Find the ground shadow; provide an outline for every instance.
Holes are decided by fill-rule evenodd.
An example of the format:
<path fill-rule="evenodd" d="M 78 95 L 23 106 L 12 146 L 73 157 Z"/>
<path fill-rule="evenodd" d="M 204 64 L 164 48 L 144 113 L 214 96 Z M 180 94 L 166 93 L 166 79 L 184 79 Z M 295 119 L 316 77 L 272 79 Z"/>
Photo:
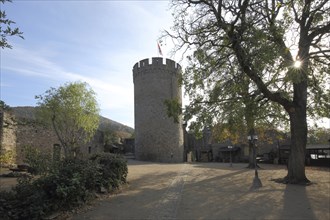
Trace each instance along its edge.
<path fill-rule="evenodd" d="M 307 195 L 306 188 L 310 186 L 286 184 L 286 188 L 284 192 L 283 201 L 283 208 L 280 217 L 282 219 L 295 219 L 300 220 L 307 219 L 309 220 L 318 219 L 314 214 L 311 204 Z"/>
<path fill-rule="evenodd" d="M 327 219 L 330 214 L 323 214 L 329 212 L 328 206 L 324 202 L 325 199 L 330 199 L 328 195 L 320 195 L 318 187 L 308 188 L 301 186 L 278 184 L 270 181 L 264 183 L 266 176 L 269 180 L 273 174 L 279 175 L 285 173 L 277 169 L 273 170 L 266 167 L 261 172 L 260 176 L 263 180 L 264 186 L 258 190 L 250 191 L 250 187 L 254 176 L 253 170 L 244 168 L 245 164 L 233 168 L 220 165 L 217 163 L 195 163 L 172 166 L 168 164 L 159 165 L 147 162 L 145 167 L 141 166 L 137 167 L 133 166 L 133 171 L 137 172 L 130 181 L 129 187 L 120 194 L 114 196 L 102 202 L 90 211 L 84 214 L 77 215 L 72 219 L 152 219 L 152 214 L 158 211 L 156 207 L 160 207 L 160 210 L 170 208 L 167 205 L 159 206 L 160 201 L 168 202 L 164 199 L 172 199 L 163 195 L 171 194 L 170 186 L 176 178 L 182 176 L 183 182 L 179 201 L 175 203 L 176 207 L 175 212 L 175 219 L 285 219 Z M 324 177 L 321 184 L 315 186 L 324 187 L 329 186 L 329 181 Z M 171 205 L 170 210 L 175 209 Z M 317 192 L 317 196 L 312 194 Z"/>
<path fill-rule="evenodd" d="M 229 173 L 221 174 L 224 172 L 216 169 L 212 177 L 208 178 L 207 174 L 200 178 L 201 180 L 197 179 L 187 182 L 183 191 L 183 198 L 179 210 L 177 219 L 265 219 L 270 215 L 268 210 L 272 210 L 273 196 L 268 196 L 270 191 L 250 191 L 250 187 L 252 183 L 254 173 L 251 169 L 241 168 L 243 169 L 230 171 L 224 170 Z M 278 191 L 275 193 L 282 193 L 284 192 Z M 196 174 L 197 178 L 200 174 Z"/>
<path fill-rule="evenodd" d="M 70 219 L 96 219 L 100 220 L 117 219 L 123 220 L 130 219 L 148 219 L 153 220 L 152 216 L 154 215 L 156 207 L 159 206 L 159 200 L 166 194 L 171 183 L 177 176 L 178 172 L 163 172 L 159 173 L 142 174 L 139 178 L 132 179 L 128 185 L 119 194 L 110 196 L 109 198 L 105 198 L 97 202 L 88 210 L 82 210 Z"/>

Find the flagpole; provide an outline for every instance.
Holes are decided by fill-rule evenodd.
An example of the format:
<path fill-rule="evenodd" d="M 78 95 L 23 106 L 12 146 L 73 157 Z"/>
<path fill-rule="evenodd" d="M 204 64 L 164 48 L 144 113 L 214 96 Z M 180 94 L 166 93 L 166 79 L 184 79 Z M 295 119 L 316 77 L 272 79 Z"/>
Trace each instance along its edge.
<path fill-rule="evenodd" d="M 163 54 L 161 48 L 159 44 L 159 42 L 157 42 L 158 52 L 158 56 L 162 56 L 163 58 Z"/>

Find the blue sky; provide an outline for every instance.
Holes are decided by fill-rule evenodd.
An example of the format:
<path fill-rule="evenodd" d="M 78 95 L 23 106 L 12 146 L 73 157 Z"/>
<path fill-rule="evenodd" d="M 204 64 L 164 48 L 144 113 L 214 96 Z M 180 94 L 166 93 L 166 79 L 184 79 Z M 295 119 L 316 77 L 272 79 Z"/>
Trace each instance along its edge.
<path fill-rule="evenodd" d="M 10 106 L 36 106 L 35 95 L 42 94 L 51 87 L 58 87 L 67 82 L 80 81 L 87 82 L 97 94 L 97 98 L 102 115 L 118 122 L 134 127 L 134 94 L 132 74 L 132 68 L 135 63 L 142 59 L 158 56 L 157 41 L 164 29 L 170 29 L 173 23 L 168 0 L 148 1 L 118 1 L 107 0 L 97 1 L 80 0 L 70 1 L 50 0 L 46 1 L 38 0 L 19 0 L 12 3 L 0 4 L 9 19 L 14 20 L 24 35 L 25 40 L 15 37 L 9 38 L 9 42 L 14 48 L 1 50 L 0 99 Z M 162 45 L 162 51 L 165 56 L 177 61 L 181 60 L 181 55 L 174 57 L 169 56 L 173 44 L 169 40 Z M 318 122 L 320 126 L 330 127 L 330 118 Z"/>
<path fill-rule="evenodd" d="M 23 1 L 1 4 L 2 10 L 5 10 L 9 19 L 14 20 L 24 35 L 25 40 L 15 37 L 9 38 L 9 42 L 14 48 L 1 50 L 1 100 L 11 106 L 36 106 L 35 95 L 42 94 L 51 87 L 57 87 L 67 82 L 78 81 L 87 82 L 96 92 L 102 115 L 118 122 L 134 127 L 134 96 L 133 91 L 132 68 L 135 63 L 142 59 L 158 56 L 157 47 L 157 40 L 164 29 L 169 29 L 172 24 L 171 10 L 169 8 L 169 1 L 28 1 Z M 162 47 L 164 57 L 170 52 L 169 43 Z"/>

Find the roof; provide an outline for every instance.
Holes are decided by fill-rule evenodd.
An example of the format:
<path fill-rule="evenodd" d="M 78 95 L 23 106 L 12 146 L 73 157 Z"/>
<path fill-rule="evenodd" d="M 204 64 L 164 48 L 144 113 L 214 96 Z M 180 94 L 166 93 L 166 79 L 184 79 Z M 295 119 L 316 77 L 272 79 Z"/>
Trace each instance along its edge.
<path fill-rule="evenodd" d="M 325 144 L 308 144 L 306 147 L 306 149 L 330 149 L 330 146 Z M 284 150 L 285 149 L 290 149 L 291 145 L 281 145 L 279 148 Z"/>

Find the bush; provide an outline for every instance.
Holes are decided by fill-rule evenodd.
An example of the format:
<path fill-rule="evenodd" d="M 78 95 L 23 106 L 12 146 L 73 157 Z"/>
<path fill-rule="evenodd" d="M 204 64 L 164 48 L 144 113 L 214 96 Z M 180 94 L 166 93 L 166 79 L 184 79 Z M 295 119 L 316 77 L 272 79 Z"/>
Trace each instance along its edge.
<path fill-rule="evenodd" d="M 47 173 L 51 168 L 53 164 L 52 163 L 52 158 L 50 154 L 48 153 L 41 152 L 40 150 L 34 147 L 30 146 L 25 146 L 23 150 L 25 159 L 24 158 L 24 162 L 28 164 L 29 166 L 28 172 L 35 175 Z"/>
<path fill-rule="evenodd" d="M 31 177 L 26 176 L 18 179 L 19 180 L 17 186 L 13 190 L 8 192 L 2 191 L 0 193 L 0 216 L 4 219 L 40 219 L 48 210 L 48 202 L 46 197 L 44 191 L 38 189 L 36 185 L 32 183 L 33 181 Z"/>
<path fill-rule="evenodd" d="M 10 192 L 0 192 L 1 199 L 0 202 L 1 207 L 0 214 L 5 219 L 39 219 L 49 213 L 60 210 L 67 210 L 81 205 L 92 198 L 95 191 L 100 189 L 102 176 L 97 165 L 91 161 L 73 160 L 64 160 L 59 163 L 48 173 L 39 177 L 38 179 L 33 179 L 30 177 L 19 178 L 19 181 L 16 187 Z"/>
<path fill-rule="evenodd" d="M 101 186 L 102 179 L 102 175 L 99 171 L 99 166 L 91 161 L 86 161 L 75 159 L 71 159 L 69 160 L 65 160 L 58 165 L 57 169 L 53 169 L 48 175 L 43 178 L 38 179 L 36 182 L 39 186 L 41 188 L 47 193 L 47 197 L 50 199 L 54 209 L 56 210 L 60 209 L 60 210 L 74 207 L 79 206 L 91 199 L 95 192 L 100 190 Z"/>
<path fill-rule="evenodd" d="M 93 155 L 90 159 L 93 161 L 97 162 L 100 166 L 100 171 L 102 174 L 102 186 L 109 190 L 112 190 L 117 188 L 122 184 L 126 183 L 127 181 L 126 180 L 128 172 L 127 163 L 126 159 L 121 155 L 108 153 L 101 153 Z"/>
<path fill-rule="evenodd" d="M 0 164 L 1 166 L 5 165 L 9 165 L 14 163 L 15 156 L 15 152 L 11 150 L 8 150 L 0 149 Z"/>
<path fill-rule="evenodd" d="M 59 162 L 36 180 L 29 176 L 20 178 L 16 187 L 10 192 L 0 192 L 0 215 L 2 219 L 40 219 L 46 215 L 55 211 L 72 209 L 74 207 L 80 206 L 92 198 L 96 192 L 100 191 L 102 186 L 108 189 L 118 188 L 120 184 L 126 183 L 127 171 L 127 164 L 125 159 L 121 156 L 106 153 L 102 154 L 94 155 L 91 159 L 87 161 L 76 159 L 67 159 Z"/>

